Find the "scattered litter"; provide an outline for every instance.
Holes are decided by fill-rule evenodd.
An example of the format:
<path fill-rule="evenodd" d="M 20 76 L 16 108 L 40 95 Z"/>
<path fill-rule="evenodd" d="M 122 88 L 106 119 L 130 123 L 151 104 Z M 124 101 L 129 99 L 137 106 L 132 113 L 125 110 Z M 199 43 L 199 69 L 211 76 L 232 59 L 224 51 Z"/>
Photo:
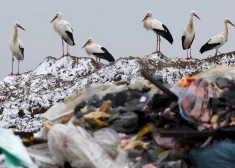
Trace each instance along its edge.
<path fill-rule="evenodd" d="M 35 133 L 33 137 L 23 138 L 23 142 L 28 144 L 27 151 L 23 147 L 17 156 L 19 161 L 15 163 L 30 167 L 51 167 L 108 168 L 180 168 L 192 168 L 233 167 L 235 152 L 235 108 L 235 69 L 232 67 L 215 67 L 194 76 L 187 76 L 177 82 L 171 87 L 164 84 L 162 79 L 159 74 L 152 76 L 143 71 L 142 74 L 145 80 L 140 80 L 134 83 L 122 81 L 114 84 L 101 84 L 91 85 L 77 91 L 77 93 L 66 98 L 62 103 L 58 103 L 53 106 L 43 115 L 45 119 L 41 122 L 43 126 L 39 132 Z M 8 154 L 4 150 L 9 151 L 2 147 L 2 155 L 0 155 L 0 164 L 12 164 Z M 8 135 L 5 134 L 1 144 L 7 143 L 3 141 Z M 11 142 L 12 147 L 18 143 Z"/>

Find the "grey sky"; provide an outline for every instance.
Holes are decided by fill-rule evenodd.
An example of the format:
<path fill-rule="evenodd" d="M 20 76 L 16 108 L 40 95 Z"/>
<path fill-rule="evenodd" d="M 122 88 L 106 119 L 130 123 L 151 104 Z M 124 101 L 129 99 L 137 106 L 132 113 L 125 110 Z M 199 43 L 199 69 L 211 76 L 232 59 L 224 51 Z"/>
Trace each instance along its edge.
<path fill-rule="evenodd" d="M 195 1 L 183 0 L 178 1 L 168 0 L 148 0 L 144 1 L 130 0 L 121 0 L 117 1 L 103 0 L 96 1 L 94 0 L 86 1 L 70 0 L 72 1 L 58 0 L 47 0 L 35 1 L 23 0 L 19 1 L 11 0 L 1 1 L 0 14 L 1 30 L 0 47 L 1 45 L 0 79 L 9 74 L 11 70 L 11 53 L 9 49 L 8 42 L 13 33 L 13 26 L 14 22 L 19 22 L 27 31 L 19 30 L 19 38 L 23 41 L 25 48 L 25 59 L 21 64 L 21 72 L 25 72 L 35 68 L 49 55 L 59 58 L 62 53 L 60 36 L 54 32 L 52 25 L 49 23 L 59 10 L 63 15 L 63 19 L 67 20 L 72 25 L 74 32 L 75 46 L 70 48 L 70 54 L 77 56 L 86 56 L 85 50 L 81 48 L 88 38 L 92 36 L 96 42 L 106 47 L 112 53 L 115 58 L 133 56 L 143 56 L 152 53 L 156 47 L 156 37 L 153 32 L 149 32 L 144 29 L 141 21 L 150 9 L 153 13 L 153 17 L 159 20 L 167 26 L 172 34 L 174 41 L 173 45 L 169 44 L 166 40 L 162 38 L 161 45 L 161 50 L 167 57 L 185 57 L 186 52 L 182 49 L 181 42 L 181 37 L 183 29 L 188 22 L 190 10 L 194 10 L 198 14 L 201 20 L 194 19 L 196 35 L 192 48 L 192 57 L 202 58 L 215 53 L 214 49 L 201 55 L 199 52 L 200 47 L 205 43 L 213 36 L 223 31 L 223 18 L 228 17 L 235 25 L 235 13 L 234 11 L 235 1 L 228 1 L 215 0 L 211 1 L 199 0 Z M 235 50 L 235 28 L 229 25 L 229 41 L 220 50 L 220 52 L 227 52 Z M 17 62 L 15 62 L 14 72 L 17 73 Z"/>

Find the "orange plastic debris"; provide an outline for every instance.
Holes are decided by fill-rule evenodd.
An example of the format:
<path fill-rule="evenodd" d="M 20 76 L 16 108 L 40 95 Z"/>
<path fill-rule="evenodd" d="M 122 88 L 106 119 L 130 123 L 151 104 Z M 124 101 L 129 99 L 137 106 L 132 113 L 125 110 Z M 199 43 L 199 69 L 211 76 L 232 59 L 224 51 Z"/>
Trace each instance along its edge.
<path fill-rule="evenodd" d="M 194 77 L 186 76 L 185 78 L 178 81 L 178 86 L 182 87 L 186 87 L 187 86 L 192 82 L 197 79 Z"/>
<path fill-rule="evenodd" d="M 230 119 L 230 121 L 235 121 L 235 117 L 231 116 Z"/>

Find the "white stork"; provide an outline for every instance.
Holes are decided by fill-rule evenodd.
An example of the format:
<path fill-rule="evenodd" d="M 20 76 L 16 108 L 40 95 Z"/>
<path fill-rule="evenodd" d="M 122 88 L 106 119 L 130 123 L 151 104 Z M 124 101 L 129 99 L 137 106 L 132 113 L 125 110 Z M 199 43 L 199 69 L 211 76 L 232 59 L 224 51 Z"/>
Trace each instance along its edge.
<path fill-rule="evenodd" d="M 183 50 L 187 50 L 187 59 L 186 57 L 187 61 L 189 59 L 188 56 L 188 50 L 190 47 L 190 58 L 192 58 L 191 53 L 191 46 L 194 40 L 195 36 L 195 32 L 194 28 L 193 19 L 194 16 L 200 20 L 199 16 L 194 12 L 196 11 L 191 11 L 190 14 L 190 18 L 189 22 L 186 27 L 185 27 L 181 38 L 182 42 L 182 44 Z"/>
<path fill-rule="evenodd" d="M 213 37 L 206 43 L 201 47 L 200 52 L 201 54 L 205 52 L 206 51 L 213 50 L 211 49 L 216 49 L 216 51 L 215 55 L 217 56 L 218 49 L 225 44 L 228 40 L 228 27 L 227 23 L 228 23 L 235 27 L 235 25 L 227 18 L 225 18 L 224 21 L 224 31 L 221 33 Z M 220 51 L 219 53 L 221 54 Z"/>
<path fill-rule="evenodd" d="M 13 75 L 13 71 L 14 57 L 15 56 L 18 61 L 18 76 L 19 74 L 19 67 L 20 61 L 23 61 L 24 59 L 24 47 L 22 42 L 18 37 L 18 29 L 16 28 L 20 28 L 25 31 L 25 30 L 20 24 L 16 22 L 14 25 L 14 33 L 9 42 L 9 46 L 12 53 L 12 70 L 11 75 Z"/>
<path fill-rule="evenodd" d="M 97 56 L 99 60 L 100 63 L 100 58 L 103 59 L 104 59 L 110 62 L 114 62 L 115 60 L 111 54 L 110 54 L 108 50 L 101 45 L 94 42 L 94 40 L 91 36 L 82 48 L 86 47 L 85 48 L 86 52 L 88 55 L 94 55 L 96 58 L 96 62 L 97 60 Z"/>
<path fill-rule="evenodd" d="M 161 36 L 166 39 L 169 43 L 173 44 L 173 38 L 170 32 L 166 26 L 159 21 L 155 19 L 152 18 L 152 13 L 150 10 L 145 17 L 142 22 L 144 22 L 143 25 L 146 30 L 151 30 L 155 32 L 157 36 L 157 43 L 156 52 L 153 53 L 159 53 L 160 51 L 160 36 Z M 158 46 L 159 43 L 159 48 Z"/>
<path fill-rule="evenodd" d="M 73 30 L 70 24 L 70 23 L 65 20 L 61 20 L 62 16 L 62 13 L 60 12 L 58 12 L 55 17 L 54 17 L 50 23 L 54 22 L 54 25 L 53 25 L 55 32 L 56 32 L 61 36 L 62 40 L 62 47 L 63 55 L 61 56 L 64 56 L 64 40 L 67 44 L 67 53 L 66 55 L 70 56 L 68 49 L 68 45 L 72 46 L 76 45 L 75 44 L 73 36 Z"/>

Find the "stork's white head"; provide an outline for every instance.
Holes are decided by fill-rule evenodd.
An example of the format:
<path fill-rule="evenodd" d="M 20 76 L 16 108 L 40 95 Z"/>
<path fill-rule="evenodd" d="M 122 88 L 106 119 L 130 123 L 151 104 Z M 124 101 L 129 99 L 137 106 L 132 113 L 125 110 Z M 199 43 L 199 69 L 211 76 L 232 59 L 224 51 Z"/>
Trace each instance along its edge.
<path fill-rule="evenodd" d="M 60 12 L 59 11 L 53 19 L 52 19 L 50 23 L 51 23 L 55 20 L 57 19 L 61 19 L 62 17 L 62 13 Z"/>
<path fill-rule="evenodd" d="M 89 40 L 90 42 L 94 42 L 94 41 L 93 37 L 90 37 Z"/>
<path fill-rule="evenodd" d="M 150 10 L 146 15 L 144 19 L 141 21 L 143 22 L 148 18 L 152 18 L 152 12 Z"/>
<path fill-rule="evenodd" d="M 87 42 L 86 42 L 82 48 L 83 48 L 88 45 L 92 44 L 94 41 L 95 40 L 91 37 L 90 37 Z"/>
<path fill-rule="evenodd" d="M 235 25 L 227 18 L 225 18 L 224 21 L 226 23 L 228 23 L 235 27 Z"/>
<path fill-rule="evenodd" d="M 200 20 L 199 16 L 197 15 L 195 11 L 191 11 L 190 14 L 192 16 L 194 16 Z"/>
<path fill-rule="evenodd" d="M 193 15 L 195 14 L 195 11 L 191 11 L 190 14 Z"/>
<path fill-rule="evenodd" d="M 25 31 L 25 30 L 17 21 L 16 23 L 15 21 L 14 26 L 16 29 L 17 27 Z"/>
<path fill-rule="evenodd" d="M 62 17 L 62 12 L 59 12 L 57 13 L 58 17 Z"/>

